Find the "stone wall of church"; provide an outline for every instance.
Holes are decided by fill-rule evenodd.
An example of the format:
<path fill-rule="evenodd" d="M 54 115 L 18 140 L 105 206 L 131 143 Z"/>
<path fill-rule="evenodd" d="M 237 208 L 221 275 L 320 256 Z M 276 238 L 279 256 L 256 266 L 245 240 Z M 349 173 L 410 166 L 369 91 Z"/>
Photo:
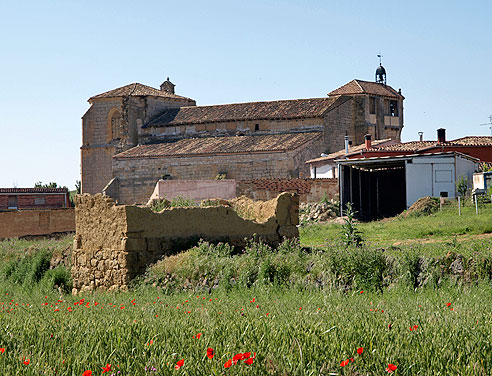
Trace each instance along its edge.
<path fill-rule="evenodd" d="M 82 119 L 83 138 L 81 150 L 82 192 L 91 194 L 100 193 L 113 176 L 112 171 L 112 156 L 139 144 L 138 131 L 146 121 L 165 109 L 185 105 L 190 105 L 190 102 L 156 97 L 127 97 L 125 98 L 105 98 L 93 99 L 93 103 Z M 119 137 L 112 140 L 110 117 L 115 109 L 121 114 L 122 118 L 119 130 Z"/>
<path fill-rule="evenodd" d="M 309 168 L 304 162 L 319 155 L 323 147 L 321 137 L 293 151 L 277 153 L 260 153 L 217 155 L 193 157 L 131 158 L 113 158 L 113 174 L 119 181 L 119 202 L 127 204 L 140 203 L 146 203 L 151 195 L 158 180 L 166 176 L 173 179 L 215 179 L 218 174 L 225 174 L 228 179 L 247 180 L 267 178 L 287 178 L 309 177 Z"/>
<path fill-rule="evenodd" d="M 340 150 L 344 148 L 344 137 L 347 131 L 350 140 L 353 140 L 356 136 L 354 125 L 355 116 L 354 111 L 354 101 L 352 97 L 347 97 L 346 101 L 342 101 L 339 105 L 331 110 L 325 115 L 324 122 L 324 141 L 325 149 L 322 151 L 327 154 Z"/>
<path fill-rule="evenodd" d="M 160 140 L 179 139 L 187 137 L 207 137 L 219 135 L 254 134 L 256 135 L 278 133 L 282 133 L 304 131 L 322 130 L 324 121 L 320 116 L 319 118 L 271 120 L 235 121 L 173 126 L 154 128 L 146 128 L 141 130 L 140 139 L 141 143 L 155 142 Z"/>

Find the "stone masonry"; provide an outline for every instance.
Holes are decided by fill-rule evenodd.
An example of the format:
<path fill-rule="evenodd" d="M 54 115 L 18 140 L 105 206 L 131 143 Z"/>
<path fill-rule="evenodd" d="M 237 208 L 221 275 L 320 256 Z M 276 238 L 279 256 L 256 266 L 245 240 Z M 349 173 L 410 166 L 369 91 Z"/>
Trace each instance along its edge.
<path fill-rule="evenodd" d="M 214 242 L 223 241 L 239 247 L 244 246 L 247 238 L 255 236 L 272 245 L 276 245 L 284 238 L 298 237 L 299 196 L 295 194 L 283 193 L 270 201 L 253 203 L 250 207 L 242 209 L 255 216 L 255 220 L 244 219 L 230 206 L 199 207 L 166 209 L 159 213 L 152 212 L 150 208 L 115 204 L 113 200 L 100 194 L 94 195 L 85 194 L 76 196 L 76 231 L 72 256 L 72 265 L 73 293 L 97 290 L 126 290 L 131 279 L 145 272 L 146 268 L 164 256 L 171 255 L 195 245 L 199 239 Z"/>

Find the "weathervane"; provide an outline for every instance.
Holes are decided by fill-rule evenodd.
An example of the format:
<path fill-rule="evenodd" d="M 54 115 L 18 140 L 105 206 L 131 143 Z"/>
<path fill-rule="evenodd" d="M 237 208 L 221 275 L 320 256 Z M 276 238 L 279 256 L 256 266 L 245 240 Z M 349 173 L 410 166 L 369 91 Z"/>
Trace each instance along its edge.
<path fill-rule="evenodd" d="M 380 64 L 376 71 L 375 78 L 375 82 L 380 83 L 384 85 L 386 85 L 386 71 L 384 67 L 382 65 L 382 54 L 380 53 L 376 56 L 378 56 L 380 63 Z"/>
<path fill-rule="evenodd" d="M 489 127 L 490 132 L 491 130 L 491 137 L 492 135 L 492 115 L 490 115 L 489 118 L 489 123 L 485 123 L 479 125 L 481 126 L 485 126 L 488 125 Z"/>

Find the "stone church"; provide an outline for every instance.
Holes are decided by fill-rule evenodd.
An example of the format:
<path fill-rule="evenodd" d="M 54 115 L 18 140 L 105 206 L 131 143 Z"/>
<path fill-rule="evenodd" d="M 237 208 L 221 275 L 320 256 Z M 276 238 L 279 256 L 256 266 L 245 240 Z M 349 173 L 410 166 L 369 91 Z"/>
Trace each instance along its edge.
<path fill-rule="evenodd" d="M 195 100 L 175 94 L 175 85 L 167 79 L 158 89 L 138 83 L 133 83 L 92 97 L 88 100 L 90 107 L 82 118 L 83 134 L 81 152 L 82 192 L 95 194 L 109 188 L 120 203 L 143 203 L 147 201 L 159 179 L 214 179 L 218 176 L 240 180 L 267 178 L 284 178 L 309 177 L 309 168 L 304 161 L 344 148 L 345 134 L 355 144 L 362 143 L 366 134 L 371 134 L 373 139 L 389 138 L 400 141 L 403 124 L 403 95 L 386 84 L 386 73 L 381 65 L 376 72 L 376 82 L 355 79 L 329 93 L 328 97 L 228 104 L 208 106 L 197 106 Z"/>

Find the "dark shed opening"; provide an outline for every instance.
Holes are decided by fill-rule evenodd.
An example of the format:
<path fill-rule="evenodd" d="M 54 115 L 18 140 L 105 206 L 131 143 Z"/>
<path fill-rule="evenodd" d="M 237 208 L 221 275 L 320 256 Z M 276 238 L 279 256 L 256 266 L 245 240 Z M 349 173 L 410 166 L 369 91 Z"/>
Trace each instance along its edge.
<path fill-rule="evenodd" d="M 393 161 L 384 163 L 341 165 L 341 175 L 344 175 L 340 180 L 341 204 L 344 211 L 347 202 L 351 202 L 357 218 L 364 221 L 368 221 L 397 215 L 406 209 L 405 161 Z"/>

